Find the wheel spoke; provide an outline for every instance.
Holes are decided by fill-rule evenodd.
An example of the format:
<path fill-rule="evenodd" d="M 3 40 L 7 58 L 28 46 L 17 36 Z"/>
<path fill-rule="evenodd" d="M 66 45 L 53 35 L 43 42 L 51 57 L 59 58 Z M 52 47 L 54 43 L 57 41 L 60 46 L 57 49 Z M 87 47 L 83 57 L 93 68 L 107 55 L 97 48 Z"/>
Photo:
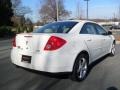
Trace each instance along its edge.
<path fill-rule="evenodd" d="M 111 51 L 114 56 L 115 52 L 115 45 L 113 43 L 112 47 L 112 51 Z"/>
<path fill-rule="evenodd" d="M 81 60 L 79 62 L 79 66 L 78 70 L 79 78 L 84 78 L 86 74 L 87 70 L 87 63 L 85 58 L 81 58 Z"/>

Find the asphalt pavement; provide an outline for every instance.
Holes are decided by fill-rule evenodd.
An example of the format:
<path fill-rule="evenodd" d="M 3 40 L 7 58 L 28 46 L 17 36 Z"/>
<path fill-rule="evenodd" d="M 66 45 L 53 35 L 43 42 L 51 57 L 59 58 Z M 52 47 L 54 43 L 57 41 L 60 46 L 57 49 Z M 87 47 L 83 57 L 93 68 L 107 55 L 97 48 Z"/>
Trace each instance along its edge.
<path fill-rule="evenodd" d="M 4 50 L 3 51 L 7 49 L 10 49 L 11 47 L 11 41 L 13 40 L 9 39 L 5 39 L 7 40 L 0 40 L 0 50 Z"/>
<path fill-rule="evenodd" d="M 11 40 L 5 40 L 1 41 L 0 42 L 0 90 L 120 90 L 120 45 L 116 45 L 116 55 L 113 57 L 108 56 L 108 55 L 98 60 L 90 65 L 90 71 L 86 80 L 82 82 L 76 82 L 69 79 L 68 75 L 64 75 L 54 76 L 45 75 L 42 73 L 32 71 L 20 68 L 15 67 L 11 62 L 10 59 L 10 53 L 11 43 L 10 45 Z"/>

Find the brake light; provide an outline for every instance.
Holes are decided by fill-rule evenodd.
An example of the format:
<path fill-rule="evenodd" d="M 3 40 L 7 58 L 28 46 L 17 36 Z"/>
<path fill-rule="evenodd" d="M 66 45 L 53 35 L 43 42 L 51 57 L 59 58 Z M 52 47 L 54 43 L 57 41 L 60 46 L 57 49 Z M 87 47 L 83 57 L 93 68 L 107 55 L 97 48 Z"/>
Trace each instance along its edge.
<path fill-rule="evenodd" d="M 51 51 L 54 50 L 61 48 L 66 42 L 65 40 L 59 37 L 53 36 L 51 36 L 48 41 L 44 49 L 45 50 Z"/>
<path fill-rule="evenodd" d="M 15 36 L 12 40 L 12 46 L 15 47 L 16 47 L 16 38 Z"/>

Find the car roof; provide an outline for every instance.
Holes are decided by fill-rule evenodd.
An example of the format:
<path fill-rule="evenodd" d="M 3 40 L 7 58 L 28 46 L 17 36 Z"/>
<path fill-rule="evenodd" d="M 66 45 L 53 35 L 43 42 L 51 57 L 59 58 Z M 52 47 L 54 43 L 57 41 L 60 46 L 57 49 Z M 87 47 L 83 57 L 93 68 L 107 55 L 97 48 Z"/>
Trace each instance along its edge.
<path fill-rule="evenodd" d="M 87 20 L 72 20 L 80 23 L 87 23 L 88 22 L 95 23 L 95 22 Z"/>
<path fill-rule="evenodd" d="M 97 22 L 86 20 L 66 20 L 64 21 L 57 21 L 60 22 L 77 22 L 83 24 L 88 22 L 95 23 Z"/>

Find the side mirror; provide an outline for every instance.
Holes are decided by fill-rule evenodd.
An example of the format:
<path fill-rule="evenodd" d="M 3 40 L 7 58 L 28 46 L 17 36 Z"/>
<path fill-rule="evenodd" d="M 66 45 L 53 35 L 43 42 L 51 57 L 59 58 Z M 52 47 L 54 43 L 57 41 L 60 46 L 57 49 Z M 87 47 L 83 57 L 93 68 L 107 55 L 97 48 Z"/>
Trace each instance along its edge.
<path fill-rule="evenodd" d="M 112 35 L 112 32 L 110 31 L 108 31 L 108 35 Z"/>

